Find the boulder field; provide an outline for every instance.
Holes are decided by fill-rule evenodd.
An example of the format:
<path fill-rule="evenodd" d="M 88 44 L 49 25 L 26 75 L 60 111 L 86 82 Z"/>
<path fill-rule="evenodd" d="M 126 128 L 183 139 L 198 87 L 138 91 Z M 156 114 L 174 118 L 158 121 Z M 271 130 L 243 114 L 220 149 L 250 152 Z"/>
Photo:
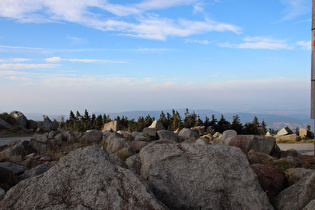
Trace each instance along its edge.
<path fill-rule="evenodd" d="M 129 133 L 120 131 L 91 131 L 80 133 L 69 131 L 58 132 L 54 131 L 41 135 L 37 134 L 33 136 L 30 142 L 17 141 L 0 147 L 0 200 L 0 209 L 294 209 L 313 209 L 315 201 L 315 156 L 302 156 L 296 152 L 281 151 L 277 145 L 275 138 L 271 137 L 248 135 L 239 135 L 234 131 L 227 131 L 217 137 L 204 137 L 202 132 L 196 132 L 196 128 L 181 130 L 178 134 L 158 129 L 156 123 L 142 132 Z"/>

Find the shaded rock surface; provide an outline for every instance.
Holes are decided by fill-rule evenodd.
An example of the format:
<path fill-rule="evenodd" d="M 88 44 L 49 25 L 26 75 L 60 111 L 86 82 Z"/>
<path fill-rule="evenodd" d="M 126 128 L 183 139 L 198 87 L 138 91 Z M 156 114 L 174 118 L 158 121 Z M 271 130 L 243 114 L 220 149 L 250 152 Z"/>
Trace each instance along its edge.
<path fill-rule="evenodd" d="M 179 141 L 179 139 L 178 135 L 171 131 L 165 130 L 161 130 L 157 131 L 158 138 L 161 139 L 168 139 L 172 141 L 177 142 Z"/>
<path fill-rule="evenodd" d="M 18 125 L 24 128 L 26 128 L 28 124 L 28 120 L 27 119 L 23 113 L 19 111 L 12 111 L 11 113 L 10 111 L 10 116 L 12 116 L 16 121 Z"/>
<path fill-rule="evenodd" d="M 16 175 L 20 175 L 24 173 L 25 171 L 29 170 L 28 168 L 21 165 L 16 164 L 8 162 L 0 162 L 0 168 L 4 168 L 9 171 L 15 174 Z"/>
<path fill-rule="evenodd" d="M 238 148 L 224 145 L 207 145 L 185 144 L 174 144 L 164 141 L 157 141 L 143 148 L 139 154 L 141 161 L 141 176 L 147 179 L 157 198 L 165 204 L 171 209 L 272 209 L 267 197 L 260 187 L 257 177 L 251 168 L 244 153 Z"/>
<path fill-rule="evenodd" d="M 8 191 L 0 204 L 0 209 L 167 209 L 164 205 L 155 199 L 155 198 L 144 181 L 130 170 L 121 167 L 111 162 L 109 153 L 97 146 L 90 146 L 73 151 L 61 159 L 57 165 L 53 166 L 50 170 L 43 174 L 29 179 L 24 180 Z"/>
<path fill-rule="evenodd" d="M 271 200 L 277 196 L 281 191 L 287 187 L 287 183 L 286 179 L 285 174 L 283 171 L 276 167 L 275 166 L 258 164 L 256 164 L 251 165 L 251 166 L 254 171 L 257 175 L 261 186 L 264 191 L 265 191 L 269 199 Z"/>
<path fill-rule="evenodd" d="M 153 128 L 157 130 L 155 131 L 164 130 L 165 130 L 164 125 L 163 127 L 162 123 L 157 120 L 154 120 L 150 126 L 149 127 L 149 128 Z"/>
<path fill-rule="evenodd" d="M 301 179 L 306 176 L 312 173 L 315 173 L 315 170 L 313 169 L 297 168 L 290 168 L 285 171 L 285 175 L 290 185 L 292 185 L 296 183 Z"/>
<path fill-rule="evenodd" d="M 45 165 L 41 164 L 42 165 L 39 165 L 31 169 L 24 172 L 20 177 L 22 180 L 25 179 L 33 177 L 41 174 L 45 172 L 50 168 Z"/>
<path fill-rule="evenodd" d="M 258 152 L 264 153 L 270 155 L 273 150 L 276 144 L 275 139 L 272 137 L 253 135 L 238 135 L 233 137 L 226 143 L 228 144 L 226 145 L 239 147 L 243 152 L 247 153 L 251 150 L 255 150 L 253 151 Z"/>
<path fill-rule="evenodd" d="M 199 137 L 199 132 L 195 130 L 192 130 L 187 128 L 183 128 L 183 129 L 179 131 L 178 136 L 182 138 L 184 140 L 188 140 L 192 139 L 193 140 L 197 140 Z"/>
<path fill-rule="evenodd" d="M 275 209 L 284 210 L 288 209 L 293 210 L 298 210 L 302 209 L 310 202 L 315 199 L 315 173 L 313 173 L 303 178 L 295 184 L 284 190 L 275 198 L 273 202 L 273 207 L 274 205 Z"/>
<path fill-rule="evenodd" d="M 1 188 L 0 189 L 0 202 L 2 200 L 5 194 L 5 190 Z"/>

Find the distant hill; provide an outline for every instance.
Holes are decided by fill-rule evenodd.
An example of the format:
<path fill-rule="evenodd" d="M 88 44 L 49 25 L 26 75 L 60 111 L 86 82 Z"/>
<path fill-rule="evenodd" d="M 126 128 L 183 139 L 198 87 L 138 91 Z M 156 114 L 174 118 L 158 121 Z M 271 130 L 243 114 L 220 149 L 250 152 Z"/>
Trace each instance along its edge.
<path fill-rule="evenodd" d="M 247 113 L 242 112 L 240 113 L 221 113 L 213 110 L 204 109 L 198 110 L 189 109 L 189 113 L 195 112 L 203 121 L 207 115 L 210 120 L 213 113 L 218 121 L 222 114 L 228 121 L 232 122 L 233 116 L 238 115 L 242 123 L 250 122 L 254 119 L 255 115 L 261 123 L 263 119 L 268 127 L 278 130 L 284 128 L 282 127 L 288 126 L 292 129 L 295 129 L 297 127 L 302 128 L 306 128 L 308 124 L 311 126 L 311 130 L 313 130 L 314 122 L 309 115 L 304 114 L 284 115 L 267 114 Z M 129 119 L 133 119 L 137 120 L 141 116 L 145 117 L 145 116 L 149 115 L 154 118 L 159 119 L 161 112 L 173 114 L 171 108 L 169 110 L 155 110 L 133 111 L 121 112 L 113 113 L 95 112 L 96 115 L 103 114 L 109 115 L 111 119 L 115 119 L 118 115 L 119 117 L 125 116 Z M 33 113 L 26 113 L 25 116 L 29 119 L 39 121 L 43 121 L 43 114 Z M 59 121 L 62 115 L 48 115 L 51 120 L 55 119 Z M 186 109 L 174 109 L 179 112 L 183 120 Z M 66 120 L 69 115 L 64 116 Z M 94 113 L 89 112 L 91 116 Z"/>

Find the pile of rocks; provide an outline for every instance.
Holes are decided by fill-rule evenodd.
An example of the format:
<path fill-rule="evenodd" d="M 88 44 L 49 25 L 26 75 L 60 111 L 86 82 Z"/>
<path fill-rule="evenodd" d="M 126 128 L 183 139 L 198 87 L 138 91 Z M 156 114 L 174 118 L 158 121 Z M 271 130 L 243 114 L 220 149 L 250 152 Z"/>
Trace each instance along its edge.
<path fill-rule="evenodd" d="M 293 133 L 293 131 L 288 127 L 284 127 L 274 136 L 276 140 L 277 143 L 293 143 L 298 142 L 302 140 L 306 140 L 305 141 L 312 139 L 312 137 L 313 137 L 311 132 L 303 128 L 299 128 L 298 132 L 297 133 Z M 272 136 L 271 134 L 270 136 Z"/>
<path fill-rule="evenodd" d="M 315 156 L 301 156 L 295 151 L 281 151 L 277 145 L 274 137 L 247 135 L 239 135 L 233 130 L 226 131 L 222 134 L 209 135 L 202 127 L 181 130 L 177 133 L 165 130 L 159 122 L 155 121 L 152 125 L 141 132 L 115 132 L 108 127 L 102 131 L 93 130 L 82 133 L 67 131 L 58 132 L 54 131 L 41 135 L 37 134 L 33 136 L 30 142 L 14 142 L 0 148 L 0 160 L 8 162 L 0 166 L 0 173 L 9 173 L 12 178 L 1 185 L 6 186 L 5 191 L 0 189 L 0 195 L 6 193 L 0 204 L 0 209 L 35 209 L 39 208 L 58 209 L 194 209 L 314 209 L 315 201 L 314 187 L 315 175 L 315 170 L 300 168 L 306 165 L 315 167 Z M 269 163 L 282 163 L 286 165 L 292 164 L 292 169 L 284 170 Z M 18 173 L 6 165 L 13 165 L 7 161 L 19 163 L 13 167 L 24 167 Z"/>
<path fill-rule="evenodd" d="M 0 114 L 0 131 L 1 129 L 10 130 L 17 129 L 35 131 L 40 132 L 38 131 L 43 131 L 48 132 L 53 130 L 57 130 L 53 123 L 49 118 L 48 116 L 44 115 L 43 116 L 43 121 L 40 122 L 32 120 L 28 120 L 22 112 L 18 111 L 13 111 L 8 114 L 7 112 Z"/>

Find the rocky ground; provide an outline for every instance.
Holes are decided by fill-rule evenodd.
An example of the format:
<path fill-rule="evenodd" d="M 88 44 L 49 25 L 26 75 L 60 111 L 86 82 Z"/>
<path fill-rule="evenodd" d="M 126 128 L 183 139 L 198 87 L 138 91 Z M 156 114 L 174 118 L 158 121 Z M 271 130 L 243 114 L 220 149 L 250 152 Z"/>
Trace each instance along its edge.
<path fill-rule="evenodd" d="M 142 132 L 132 132 L 114 131 L 109 128 L 102 131 L 94 130 L 85 132 L 59 131 L 53 131 L 33 135 L 29 141 L 16 140 L 0 146 L 0 209 L 293 209 L 315 209 L 315 155 L 304 155 L 293 149 L 285 150 L 281 148 L 283 144 L 277 144 L 278 139 L 272 136 L 238 135 L 234 130 L 228 130 L 221 134 L 217 133 L 213 135 L 205 131 L 203 127 L 189 129 L 185 128 L 176 133 L 166 130 L 156 121 Z"/>

